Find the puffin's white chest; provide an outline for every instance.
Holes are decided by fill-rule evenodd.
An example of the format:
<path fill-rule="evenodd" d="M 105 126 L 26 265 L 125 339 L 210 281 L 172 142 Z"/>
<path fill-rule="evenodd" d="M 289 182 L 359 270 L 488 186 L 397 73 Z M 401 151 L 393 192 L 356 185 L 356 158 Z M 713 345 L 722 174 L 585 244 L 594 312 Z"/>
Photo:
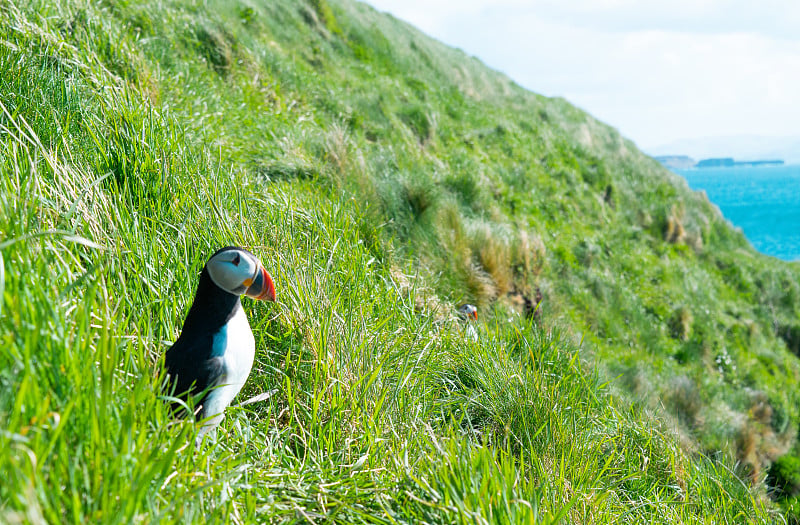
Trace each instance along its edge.
<path fill-rule="evenodd" d="M 255 350 L 255 341 L 246 316 L 243 309 L 239 307 L 234 315 L 224 327 L 215 335 L 213 345 L 213 354 L 223 358 L 223 372 L 217 384 L 206 400 L 205 415 L 209 416 L 222 413 L 240 391 L 248 377 L 254 360 Z"/>
<path fill-rule="evenodd" d="M 465 336 L 470 340 L 476 342 L 477 342 L 479 338 L 477 332 L 475 328 L 472 324 L 468 324 L 465 329 Z"/>

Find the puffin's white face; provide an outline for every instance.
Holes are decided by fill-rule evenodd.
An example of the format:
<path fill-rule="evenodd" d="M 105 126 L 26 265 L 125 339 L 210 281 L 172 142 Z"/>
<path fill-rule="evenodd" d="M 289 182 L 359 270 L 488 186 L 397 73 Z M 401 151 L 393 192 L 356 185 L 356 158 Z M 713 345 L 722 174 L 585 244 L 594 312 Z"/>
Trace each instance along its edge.
<path fill-rule="evenodd" d="M 247 251 L 239 248 L 229 248 L 217 252 L 206 264 L 206 268 L 213 282 L 220 288 L 232 294 L 239 295 L 245 294 L 256 299 L 275 301 L 275 288 L 271 277 L 257 258 Z"/>
<path fill-rule="evenodd" d="M 468 304 L 463 304 L 458 310 L 461 314 L 465 316 L 469 320 L 473 320 L 473 321 L 477 320 L 477 309 L 474 305 Z"/>

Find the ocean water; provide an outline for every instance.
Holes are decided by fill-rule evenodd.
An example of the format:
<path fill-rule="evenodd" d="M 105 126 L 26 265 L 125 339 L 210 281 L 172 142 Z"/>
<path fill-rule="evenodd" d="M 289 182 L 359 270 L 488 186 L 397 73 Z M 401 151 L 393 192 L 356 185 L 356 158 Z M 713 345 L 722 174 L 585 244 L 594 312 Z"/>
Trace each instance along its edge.
<path fill-rule="evenodd" d="M 741 228 L 754 247 L 760 252 L 790 261 L 800 261 L 800 165 L 765 167 L 711 168 L 674 171 L 685 178 L 693 190 L 705 190 L 710 201 L 717 205 L 728 220 L 736 226 Z"/>

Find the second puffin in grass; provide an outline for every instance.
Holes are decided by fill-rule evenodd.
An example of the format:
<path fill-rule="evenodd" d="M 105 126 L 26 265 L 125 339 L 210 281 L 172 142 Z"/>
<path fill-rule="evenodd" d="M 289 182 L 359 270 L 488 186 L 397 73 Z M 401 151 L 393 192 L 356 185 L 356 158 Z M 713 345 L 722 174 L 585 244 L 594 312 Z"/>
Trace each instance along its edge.
<path fill-rule="evenodd" d="M 255 255 L 242 248 L 226 247 L 214 253 L 203 268 L 194 300 L 185 320 L 180 336 L 167 351 L 165 362 L 169 378 L 169 393 L 185 401 L 190 397 L 198 396 L 195 406 L 197 420 L 205 420 L 200 435 L 217 426 L 223 419 L 225 410 L 244 385 L 252 367 L 255 353 L 255 341 L 239 298 L 243 294 L 258 300 L 275 301 L 275 288 L 272 278 Z"/>
<path fill-rule="evenodd" d="M 471 341 L 478 341 L 478 334 L 473 323 L 477 322 L 478 316 L 478 312 L 477 307 L 471 304 L 463 304 L 458 309 L 458 313 L 461 320 L 464 321 L 465 327 L 465 334 Z"/>

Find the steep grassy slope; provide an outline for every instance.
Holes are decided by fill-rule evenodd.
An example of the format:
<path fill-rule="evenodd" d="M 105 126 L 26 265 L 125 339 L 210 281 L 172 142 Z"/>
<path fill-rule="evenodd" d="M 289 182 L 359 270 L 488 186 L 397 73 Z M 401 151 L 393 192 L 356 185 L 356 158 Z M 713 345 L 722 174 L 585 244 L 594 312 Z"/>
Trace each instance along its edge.
<path fill-rule="evenodd" d="M 534 96 L 476 62 L 363 5 L 347 2 L 107 2 L 0 2 L 0 246 L 6 274 L 1 278 L 0 435 L 0 522 L 213 521 L 464 522 L 769 521 L 776 518 L 758 482 L 766 462 L 790 449 L 797 424 L 797 360 L 799 296 L 796 268 L 756 255 L 710 205 L 609 129 L 565 102 Z M 270 400 L 230 411 L 217 441 L 194 451 L 191 424 L 171 421 L 158 397 L 162 352 L 176 336 L 203 261 L 217 246 L 234 243 L 256 251 L 276 278 L 280 302 L 274 306 L 246 303 L 259 348 L 256 368 L 243 396 L 271 392 Z M 450 312 L 463 300 L 477 301 L 488 312 L 479 343 L 467 343 Z M 757 483 L 750 487 L 734 476 L 726 455 L 746 461 Z"/>

